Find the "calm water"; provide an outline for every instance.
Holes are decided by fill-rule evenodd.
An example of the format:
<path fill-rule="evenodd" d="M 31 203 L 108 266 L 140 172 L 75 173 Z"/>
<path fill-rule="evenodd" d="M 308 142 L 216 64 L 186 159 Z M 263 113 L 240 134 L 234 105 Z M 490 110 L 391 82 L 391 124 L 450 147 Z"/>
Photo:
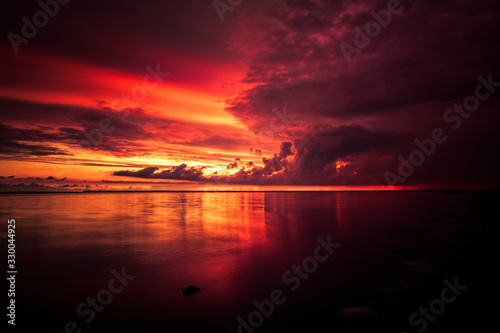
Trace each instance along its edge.
<path fill-rule="evenodd" d="M 446 233 L 446 227 L 467 213 L 469 197 L 434 193 L 81 193 L 77 194 L 13 194 L 0 196 L 0 214 L 4 222 L 13 217 L 16 221 L 18 323 L 53 332 L 63 332 L 67 321 L 75 321 L 84 332 L 97 332 L 119 327 L 118 331 L 150 325 L 167 331 L 186 332 L 202 330 L 206 332 L 235 332 L 238 325 L 237 316 L 246 318 L 255 308 L 252 302 L 268 299 L 271 291 L 278 289 L 283 291 L 286 301 L 276 307 L 273 314 L 258 330 L 263 332 L 301 319 L 298 315 L 319 304 L 330 304 L 329 313 L 367 301 L 366 292 L 373 296 L 396 297 L 409 285 L 431 277 L 436 267 L 443 264 L 426 245 L 433 238 Z M 295 292 L 281 279 L 284 272 L 312 255 L 318 244 L 317 237 L 325 239 L 328 235 L 341 246 L 303 281 Z M 90 323 L 84 322 L 89 317 L 76 314 L 77 306 L 103 289 L 113 277 L 111 271 L 123 269 L 135 278 L 103 308 Z M 196 285 L 202 289 L 197 294 L 187 297 L 180 291 L 188 285 Z M 413 236 L 428 233 L 422 239 Z"/>

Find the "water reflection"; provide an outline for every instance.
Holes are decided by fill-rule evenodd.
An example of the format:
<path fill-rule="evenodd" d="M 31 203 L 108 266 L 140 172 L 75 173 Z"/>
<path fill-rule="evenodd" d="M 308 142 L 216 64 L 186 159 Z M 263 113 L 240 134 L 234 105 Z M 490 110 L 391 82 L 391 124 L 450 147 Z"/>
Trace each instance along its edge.
<path fill-rule="evenodd" d="M 413 214 L 421 219 L 447 205 L 428 197 L 422 197 L 417 194 L 335 193 L 251 193 L 94 193 L 37 195 L 33 194 L 4 195 L 0 203 L 1 218 L 16 218 L 19 261 L 23 263 L 22 287 L 19 293 L 26 315 L 37 316 L 41 307 L 47 310 L 41 329 L 56 330 L 50 325 L 65 323 L 67 316 L 74 316 L 74 307 L 88 296 L 96 293 L 109 279 L 109 271 L 123 267 L 137 278 L 121 296 L 120 302 L 106 310 L 105 320 L 120 322 L 139 317 L 146 321 L 183 326 L 193 322 L 203 322 L 212 327 L 220 327 L 221 323 L 232 323 L 237 315 L 248 312 L 253 300 L 268 297 L 271 290 L 282 286 L 281 274 L 293 264 L 301 262 L 315 248 L 317 237 L 331 235 L 334 242 L 357 248 L 358 252 L 344 253 L 337 266 L 347 262 L 364 262 L 367 253 L 373 253 L 389 236 L 379 230 L 400 223 L 410 224 L 421 221 L 401 220 L 401 216 Z M 188 285 L 197 285 L 203 290 L 187 300 L 180 291 Z M 427 210 L 419 210 L 423 201 Z M 364 255 L 363 259 L 356 259 L 354 255 Z"/>

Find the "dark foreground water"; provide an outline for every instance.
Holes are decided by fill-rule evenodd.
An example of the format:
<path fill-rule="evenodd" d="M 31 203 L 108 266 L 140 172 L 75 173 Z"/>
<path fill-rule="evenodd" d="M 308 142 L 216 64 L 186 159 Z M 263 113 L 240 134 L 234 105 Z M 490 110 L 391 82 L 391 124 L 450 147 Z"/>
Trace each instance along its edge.
<path fill-rule="evenodd" d="M 492 321 L 498 309 L 488 303 L 499 301 L 496 283 L 497 248 L 498 196 L 492 193 L 478 194 L 346 192 L 340 193 L 121 193 L 19 194 L 0 195 L 1 233 L 7 233 L 7 219 L 16 220 L 16 326 L 8 328 L 15 331 L 24 327 L 46 332 L 416 332 L 450 332 L 459 327 L 479 330 Z M 445 294 L 448 303 L 442 301 L 442 291 L 446 286 L 445 280 L 467 286 L 466 290 Z M 428 318 L 419 313 L 410 324 L 409 317 L 421 307 L 427 307 L 436 299 Z M 187 297 L 180 291 L 191 284 L 202 290 Z M 7 258 L 7 238 L 1 238 L 2 257 Z"/>

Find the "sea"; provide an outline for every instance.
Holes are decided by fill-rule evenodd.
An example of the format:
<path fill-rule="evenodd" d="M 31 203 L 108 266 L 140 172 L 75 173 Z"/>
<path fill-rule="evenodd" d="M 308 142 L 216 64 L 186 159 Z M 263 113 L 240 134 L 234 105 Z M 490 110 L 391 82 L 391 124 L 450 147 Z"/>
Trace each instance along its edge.
<path fill-rule="evenodd" d="M 15 326 L 7 323 L 9 316 L 2 315 L 8 328 L 18 330 L 26 328 L 47 332 L 327 332 L 416 332 L 424 328 L 429 332 L 444 332 L 459 327 L 481 328 L 489 314 L 494 317 L 495 310 L 477 309 L 480 303 L 499 294 L 493 285 L 498 251 L 495 245 L 498 229 L 498 193 L 431 192 L 89 192 L 85 193 L 20 193 L 0 194 L 0 214 L 2 221 L 0 245 L 5 261 L 3 268 L 6 277 L 15 276 L 14 296 L 9 297 L 2 308 L 9 315 L 10 298 L 15 300 Z M 408 317 L 440 296 L 447 282 L 467 286 L 445 310 L 437 309 L 433 321 L 420 315 L 411 322 Z M 7 258 L 9 248 L 15 248 L 14 257 Z M 15 259 L 11 268 L 7 267 L 7 259 Z"/>

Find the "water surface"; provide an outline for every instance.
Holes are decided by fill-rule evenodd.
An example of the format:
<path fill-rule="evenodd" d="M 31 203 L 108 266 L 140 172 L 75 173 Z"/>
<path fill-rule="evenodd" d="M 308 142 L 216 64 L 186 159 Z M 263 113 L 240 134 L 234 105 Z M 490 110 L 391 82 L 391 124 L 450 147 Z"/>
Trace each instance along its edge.
<path fill-rule="evenodd" d="M 437 266 L 445 263 L 428 250 L 434 236 L 446 234 L 445 227 L 465 215 L 470 200 L 467 196 L 435 193 L 332 192 L 324 193 L 95 193 L 11 194 L 1 196 L 0 213 L 3 219 L 15 218 L 18 274 L 18 323 L 53 332 L 62 332 L 66 322 L 75 321 L 84 332 L 95 332 L 111 328 L 130 329 L 149 325 L 166 330 L 186 332 L 202 329 L 207 332 L 235 332 L 238 325 L 236 317 L 246 318 L 255 308 L 253 302 L 268 299 L 271 291 L 278 289 L 284 292 L 286 300 L 260 328 L 261 332 L 302 320 L 296 313 L 308 313 L 301 307 L 332 306 L 319 321 L 327 322 L 342 307 L 354 306 L 363 301 L 363 293 L 370 291 L 377 302 L 377 293 L 396 298 L 410 285 L 430 277 Z M 108 286 L 113 270 L 123 270 L 136 277 L 88 324 L 76 312 L 76 307 Z M 312 255 L 318 244 L 318 237 L 325 239 L 329 236 L 341 246 L 293 291 L 282 279 L 283 273 Z M 180 291 L 190 284 L 202 288 L 197 294 L 187 297 Z"/>

